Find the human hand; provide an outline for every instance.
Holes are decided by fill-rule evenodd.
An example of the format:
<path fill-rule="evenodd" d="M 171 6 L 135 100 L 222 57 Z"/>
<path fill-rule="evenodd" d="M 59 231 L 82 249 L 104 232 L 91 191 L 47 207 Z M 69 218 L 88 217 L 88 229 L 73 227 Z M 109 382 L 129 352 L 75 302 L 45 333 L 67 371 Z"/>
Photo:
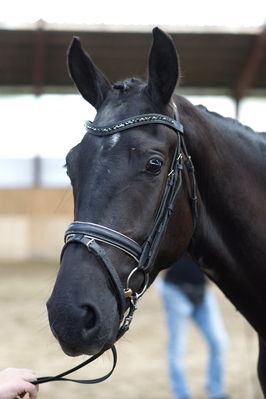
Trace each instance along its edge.
<path fill-rule="evenodd" d="M 38 391 L 38 385 L 33 385 L 30 381 L 36 381 L 36 377 L 33 371 L 27 369 L 7 368 L 0 372 L 0 399 L 13 399 L 17 396 L 23 397 L 27 392 L 31 399 L 36 399 Z"/>

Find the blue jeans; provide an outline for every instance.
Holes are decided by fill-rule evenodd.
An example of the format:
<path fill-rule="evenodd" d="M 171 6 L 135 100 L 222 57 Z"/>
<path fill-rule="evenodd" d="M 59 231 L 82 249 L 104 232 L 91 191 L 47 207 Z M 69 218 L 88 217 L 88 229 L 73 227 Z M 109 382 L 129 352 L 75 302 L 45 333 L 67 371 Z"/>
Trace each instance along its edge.
<path fill-rule="evenodd" d="M 211 289 L 207 286 L 205 292 L 203 301 L 196 305 L 192 303 L 178 286 L 161 281 L 159 286 L 163 299 L 166 315 L 169 336 L 168 343 L 168 360 L 172 390 L 176 399 L 183 398 L 191 398 L 186 379 L 184 367 L 184 355 L 186 344 L 187 331 L 188 323 L 191 318 L 194 321 L 206 340 L 209 350 L 209 355 L 207 371 L 207 382 L 206 387 L 208 398 L 212 399 L 220 397 L 224 394 L 224 356 L 227 343 L 227 337 L 219 311 L 218 307 Z"/>

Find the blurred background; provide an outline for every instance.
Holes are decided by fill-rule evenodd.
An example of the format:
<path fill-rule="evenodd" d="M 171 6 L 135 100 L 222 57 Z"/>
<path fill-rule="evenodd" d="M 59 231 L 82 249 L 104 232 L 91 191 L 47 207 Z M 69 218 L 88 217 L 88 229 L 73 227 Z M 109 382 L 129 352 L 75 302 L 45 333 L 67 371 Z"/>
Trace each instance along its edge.
<path fill-rule="evenodd" d="M 93 119 L 95 111 L 77 92 L 68 75 L 66 65 L 66 51 L 73 36 L 79 36 L 84 47 L 112 82 L 131 76 L 146 78 L 147 58 L 152 38 L 151 29 L 157 25 L 172 35 L 180 57 L 182 76 L 178 93 L 187 97 L 195 104 L 202 104 L 212 111 L 234 118 L 258 131 L 265 131 L 266 94 L 266 0 L 213 2 L 209 0 L 184 2 L 165 0 L 162 5 L 145 1 L 102 1 L 94 3 L 82 0 L 73 2 L 50 1 L 11 0 L 1 5 L 0 26 L 0 270 L 1 327 L 0 368 L 11 366 L 36 368 L 38 374 L 48 374 L 59 371 L 66 365 L 76 363 L 63 355 L 51 336 L 47 323 L 45 302 L 53 285 L 65 228 L 72 219 L 72 194 L 64 168 L 65 157 L 70 148 L 79 142 L 85 132 L 84 121 Z M 98 398 L 112 398 L 125 393 L 128 398 L 170 398 L 165 361 L 165 329 L 160 300 L 156 289 L 152 288 L 144 300 L 131 332 L 120 346 L 122 351 L 119 369 L 111 381 L 96 387 L 89 388 L 52 384 L 42 389 L 40 398 L 50 395 L 55 398 L 92 394 Z M 215 288 L 221 305 L 231 342 L 228 363 L 228 390 L 232 398 L 261 398 L 255 376 L 256 348 L 256 336 L 242 318 Z M 190 341 L 197 351 L 190 350 L 187 366 L 194 382 L 195 398 L 203 398 L 202 376 L 206 354 L 201 348 L 201 338 L 192 327 Z M 108 356 L 105 361 L 99 364 L 99 368 L 108 366 Z"/>

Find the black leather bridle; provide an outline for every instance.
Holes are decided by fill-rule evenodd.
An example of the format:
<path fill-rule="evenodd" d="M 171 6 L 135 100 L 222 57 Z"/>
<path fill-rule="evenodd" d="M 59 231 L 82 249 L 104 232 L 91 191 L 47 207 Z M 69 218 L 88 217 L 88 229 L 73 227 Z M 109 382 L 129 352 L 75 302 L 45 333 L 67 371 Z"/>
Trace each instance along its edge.
<path fill-rule="evenodd" d="M 189 155 L 184 141 L 183 130 L 175 104 L 173 104 L 175 118 L 159 114 L 144 114 L 132 117 L 107 126 L 98 126 L 90 121 L 86 121 L 86 127 L 89 134 L 103 137 L 126 131 L 135 127 L 154 124 L 160 124 L 170 127 L 177 135 L 177 145 L 168 175 L 161 201 L 154 223 L 150 232 L 144 243 L 140 244 L 121 233 L 104 226 L 93 223 L 81 221 L 75 221 L 71 223 L 65 233 L 65 243 L 61 255 L 61 260 L 66 248 L 73 243 L 81 244 L 100 261 L 107 271 L 115 294 L 117 299 L 120 318 L 120 326 L 117 337 L 118 340 L 128 330 L 139 299 L 144 293 L 148 287 L 149 281 L 149 275 L 152 269 L 165 233 L 170 215 L 172 214 L 176 198 L 182 186 L 182 177 L 184 164 L 187 168 L 190 181 L 190 195 L 194 228 L 196 223 L 197 215 L 197 190 L 193 163 Z M 115 267 L 103 247 L 102 243 L 115 247 L 132 257 L 136 264 L 130 273 L 127 279 L 126 287 L 123 287 Z M 103 351 L 73 369 L 53 377 L 45 377 L 38 379 L 37 384 L 50 381 L 65 380 L 64 376 L 80 368 L 99 357 Z M 143 273 L 143 283 L 138 292 L 132 290 L 130 283 L 134 274 L 139 271 Z M 116 362 L 116 355 L 115 346 L 111 347 L 114 359 L 113 368 L 107 375 L 96 380 L 69 380 L 82 383 L 91 383 L 100 382 L 112 375 Z M 124 314 L 128 305 L 128 314 Z"/>
<path fill-rule="evenodd" d="M 118 334 L 117 339 L 121 337 L 128 329 L 139 298 L 143 295 L 148 286 L 149 280 L 149 275 L 156 258 L 171 214 L 178 194 L 182 185 L 183 157 L 184 155 L 190 170 L 193 206 L 193 219 L 195 222 L 197 197 L 196 194 L 196 185 L 193 165 L 190 157 L 187 152 L 183 137 L 183 127 L 179 120 L 178 113 L 174 105 L 175 119 L 159 114 L 144 114 L 140 115 L 120 121 L 115 124 L 106 126 L 98 126 L 90 121 L 86 122 L 86 128 L 88 133 L 103 137 L 108 136 L 140 126 L 154 124 L 160 124 L 168 126 L 176 132 L 178 140 L 176 148 L 161 201 L 152 229 L 143 244 L 138 243 L 132 239 L 119 232 L 98 224 L 80 221 L 75 221 L 71 223 L 65 233 L 65 245 L 62 251 L 61 258 L 62 258 L 66 247 L 74 242 L 82 244 L 87 248 L 89 252 L 93 253 L 104 266 L 108 273 L 117 299 L 121 325 Z M 127 279 L 127 283 L 124 289 L 116 270 L 109 257 L 100 243 L 104 243 L 115 247 L 126 253 L 133 258 L 136 263 L 136 267 L 132 270 Z M 138 292 L 134 292 L 130 287 L 130 282 L 134 274 L 140 270 L 144 276 L 143 285 Z M 127 304 L 125 299 L 130 299 L 129 313 L 124 317 Z"/>

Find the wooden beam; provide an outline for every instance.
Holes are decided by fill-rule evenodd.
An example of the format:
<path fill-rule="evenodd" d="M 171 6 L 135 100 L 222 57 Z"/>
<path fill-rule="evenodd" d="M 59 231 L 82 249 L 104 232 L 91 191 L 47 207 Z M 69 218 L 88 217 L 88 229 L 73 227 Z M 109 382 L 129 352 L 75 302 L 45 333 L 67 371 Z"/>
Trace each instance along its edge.
<path fill-rule="evenodd" d="M 37 22 L 37 26 L 34 44 L 33 56 L 32 77 L 33 90 L 36 95 L 42 94 L 45 81 L 45 62 L 46 44 L 44 32 L 45 26 L 45 22 L 41 20 Z"/>
<path fill-rule="evenodd" d="M 235 87 L 235 96 L 237 103 L 244 97 L 248 89 L 251 88 L 254 81 L 257 70 L 258 70 L 263 58 L 266 56 L 266 27 L 265 25 L 261 32 L 256 38 L 254 45 L 250 53 L 238 80 Z"/>

